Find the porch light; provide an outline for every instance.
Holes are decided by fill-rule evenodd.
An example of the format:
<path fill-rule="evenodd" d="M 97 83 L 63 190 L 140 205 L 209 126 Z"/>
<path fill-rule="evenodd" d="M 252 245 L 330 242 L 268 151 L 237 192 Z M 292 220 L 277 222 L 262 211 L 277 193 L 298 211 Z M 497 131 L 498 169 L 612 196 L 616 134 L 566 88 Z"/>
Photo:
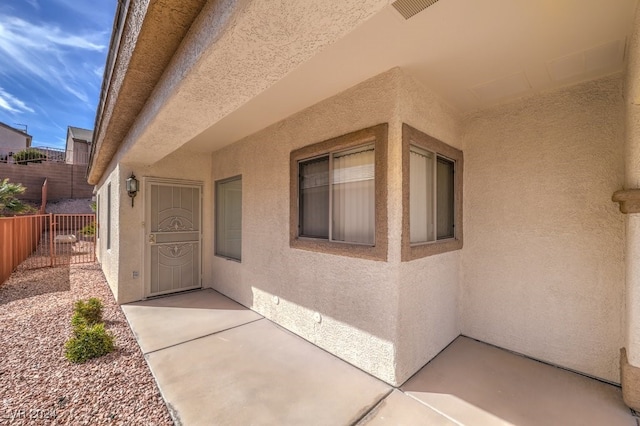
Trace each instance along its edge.
<path fill-rule="evenodd" d="M 139 189 L 138 184 L 139 183 L 132 171 L 131 175 L 126 181 L 126 187 L 129 197 L 131 197 L 132 201 L 132 208 L 134 205 L 134 199 Z"/>

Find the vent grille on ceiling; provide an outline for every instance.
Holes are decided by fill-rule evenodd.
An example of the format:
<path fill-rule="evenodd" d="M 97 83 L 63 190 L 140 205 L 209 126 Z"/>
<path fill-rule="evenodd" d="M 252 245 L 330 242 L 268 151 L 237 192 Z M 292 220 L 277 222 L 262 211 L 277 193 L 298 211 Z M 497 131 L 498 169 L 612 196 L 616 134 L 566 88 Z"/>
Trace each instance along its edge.
<path fill-rule="evenodd" d="M 392 5 L 405 19 L 408 19 L 432 5 L 436 3 L 439 0 L 398 0 L 392 3 Z"/>

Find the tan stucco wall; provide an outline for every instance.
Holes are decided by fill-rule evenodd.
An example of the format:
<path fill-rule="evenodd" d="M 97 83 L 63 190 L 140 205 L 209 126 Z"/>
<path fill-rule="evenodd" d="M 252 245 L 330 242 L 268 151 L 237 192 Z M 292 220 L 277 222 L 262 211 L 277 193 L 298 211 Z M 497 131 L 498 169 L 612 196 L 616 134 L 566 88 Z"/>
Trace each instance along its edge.
<path fill-rule="evenodd" d="M 121 183 L 120 178 L 121 174 L 119 165 L 115 165 L 109 172 L 104 175 L 101 184 L 97 189 L 96 195 L 99 196 L 98 214 L 99 232 L 99 236 L 97 242 L 97 256 L 108 283 L 117 301 L 118 300 L 119 286 L 118 278 L 119 276 L 120 241 L 119 236 L 119 213 L 121 202 L 121 197 L 119 196 Z M 108 210 L 108 198 L 107 194 L 109 187 L 111 183 L 111 240 L 110 249 L 107 251 L 107 236 L 108 228 L 107 224 Z"/>
<path fill-rule="evenodd" d="M 634 31 L 628 42 L 627 51 L 627 65 L 624 96 L 625 106 L 625 134 L 626 140 L 625 149 L 625 189 L 635 189 L 640 188 L 640 4 L 636 12 Z M 627 263 L 626 276 L 626 339 L 625 343 L 629 363 L 635 367 L 640 367 L 640 213 L 626 215 L 626 259 Z M 640 389 L 636 389 L 637 394 L 640 394 Z"/>
<path fill-rule="evenodd" d="M 209 1 L 205 4 L 129 132 L 120 149 L 128 151 L 128 160 L 138 162 L 145 158 L 160 159 L 214 124 L 280 80 L 303 63 L 371 17 L 389 4 L 388 0 L 344 0 L 340 2 L 269 2 L 242 0 Z M 164 139 L 164 135 L 172 135 L 171 140 Z"/>
<path fill-rule="evenodd" d="M 398 72 L 389 72 L 325 101 L 213 154 L 212 181 L 241 174 L 243 192 L 242 263 L 212 257 L 213 287 L 316 344 L 386 381 L 395 382 L 395 324 L 398 305 L 397 282 L 397 265 L 385 262 L 352 258 L 289 248 L 289 159 L 291 150 L 392 120 L 397 102 L 393 94 Z M 317 311 L 323 319 L 318 324 L 313 317 Z M 278 296 L 280 302 L 275 304 L 273 296 Z"/>
<path fill-rule="evenodd" d="M 211 240 L 206 237 L 212 234 L 212 210 L 206 207 L 212 205 L 212 187 L 210 182 L 211 170 L 211 156 L 182 150 L 178 150 L 154 165 L 122 164 L 116 166 L 112 163 L 110 173 L 106 174 L 98 188 L 101 202 L 101 220 L 102 236 L 106 236 L 106 209 L 106 197 L 105 193 L 108 182 L 112 183 L 112 247 L 110 252 L 106 251 L 106 238 L 101 238 L 99 258 L 108 281 L 119 303 L 125 303 L 145 298 L 144 254 L 146 238 L 144 230 L 144 185 L 143 181 L 145 177 L 158 177 L 168 179 L 199 181 L 203 183 L 203 211 L 202 222 L 204 239 L 202 249 L 202 259 L 211 258 Z M 140 183 L 141 190 L 135 198 L 133 207 L 131 207 L 131 199 L 126 192 L 125 181 L 133 172 Z M 202 278 L 204 287 L 210 286 L 211 278 L 210 262 L 203 262 Z M 134 279 L 134 271 L 138 271 L 138 277 Z M 116 190 L 116 182 L 121 184 Z"/>
<path fill-rule="evenodd" d="M 213 154 L 213 181 L 241 174 L 243 179 L 243 251 L 241 264 L 213 256 L 213 287 L 318 345 L 389 383 L 401 384 L 459 334 L 457 301 L 459 290 L 460 253 L 452 253 L 408 263 L 400 261 L 400 232 L 402 224 L 402 202 L 401 133 L 403 120 L 459 146 L 459 124 L 453 111 L 399 69 L 393 69 L 318 104 L 256 134 Z M 388 262 L 365 260 L 289 248 L 289 155 L 292 150 L 383 122 L 389 122 L 388 205 L 389 229 Z M 320 324 L 313 319 L 316 311 L 323 317 Z"/>
<path fill-rule="evenodd" d="M 624 117 L 621 76 L 614 76 L 500 106 L 466 117 L 464 131 L 465 170 L 463 275 L 462 282 L 462 334 L 614 382 L 619 382 L 618 362 L 619 348 L 623 345 L 624 267 L 624 221 L 610 195 L 622 186 L 624 177 Z"/>
<path fill-rule="evenodd" d="M 461 250 L 401 263 L 399 273 L 399 302 L 397 374 L 404 381 L 436 355 L 460 334 L 458 305 L 460 280 Z M 399 87 L 398 120 L 403 122 L 458 149 L 462 147 L 461 132 L 461 123 L 457 112 L 439 99 L 436 95 L 413 79 L 405 74 L 401 74 L 402 78 Z M 395 209 L 393 220 L 393 228 L 390 233 L 394 241 L 392 257 L 399 262 L 402 210 Z M 400 167 L 401 143 L 396 143 L 392 148 L 392 165 L 393 175 L 398 179 L 402 178 Z M 390 179 L 394 186 L 390 193 L 390 205 L 402 205 L 401 192 L 401 181 Z"/>

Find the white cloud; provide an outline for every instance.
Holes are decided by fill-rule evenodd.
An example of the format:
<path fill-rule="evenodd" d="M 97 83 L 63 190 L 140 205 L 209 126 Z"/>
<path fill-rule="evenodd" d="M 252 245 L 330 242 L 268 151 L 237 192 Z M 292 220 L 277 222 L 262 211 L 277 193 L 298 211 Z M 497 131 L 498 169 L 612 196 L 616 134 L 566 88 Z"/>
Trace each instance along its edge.
<path fill-rule="evenodd" d="M 28 4 L 32 6 L 34 9 L 39 10 L 40 8 L 40 6 L 37 0 L 26 0 Z"/>
<path fill-rule="evenodd" d="M 95 67 L 92 71 L 94 75 L 101 79 L 103 78 L 104 70 L 104 66 L 98 66 L 100 67 Z"/>
<path fill-rule="evenodd" d="M 105 41 L 109 38 L 105 32 L 95 32 L 79 35 L 66 32 L 56 26 L 40 23 L 32 23 L 12 16 L 0 15 L 0 56 L 4 57 L 0 71 L 27 76 L 37 77 L 71 94 L 84 102 L 88 102 L 88 97 L 80 87 L 85 83 L 88 77 L 87 71 L 82 67 L 73 65 L 77 62 L 77 55 L 88 52 L 103 52 L 106 48 Z"/>
<path fill-rule="evenodd" d="M 0 86 L 0 108 L 1 108 L 13 113 L 18 113 L 29 112 L 34 113 L 35 111 L 31 108 L 27 106 L 24 102 L 7 92 L 2 88 Z"/>

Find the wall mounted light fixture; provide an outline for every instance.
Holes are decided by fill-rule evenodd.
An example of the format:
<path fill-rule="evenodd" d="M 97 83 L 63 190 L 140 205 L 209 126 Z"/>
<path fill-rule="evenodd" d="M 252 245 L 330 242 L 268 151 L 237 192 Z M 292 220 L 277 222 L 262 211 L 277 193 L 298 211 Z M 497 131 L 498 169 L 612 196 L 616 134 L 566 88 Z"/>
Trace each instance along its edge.
<path fill-rule="evenodd" d="M 126 187 L 129 197 L 131 197 L 132 201 L 132 208 L 134 205 L 134 198 L 136 197 L 137 193 L 139 190 L 139 183 L 132 171 L 131 175 L 126 181 Z"/>

